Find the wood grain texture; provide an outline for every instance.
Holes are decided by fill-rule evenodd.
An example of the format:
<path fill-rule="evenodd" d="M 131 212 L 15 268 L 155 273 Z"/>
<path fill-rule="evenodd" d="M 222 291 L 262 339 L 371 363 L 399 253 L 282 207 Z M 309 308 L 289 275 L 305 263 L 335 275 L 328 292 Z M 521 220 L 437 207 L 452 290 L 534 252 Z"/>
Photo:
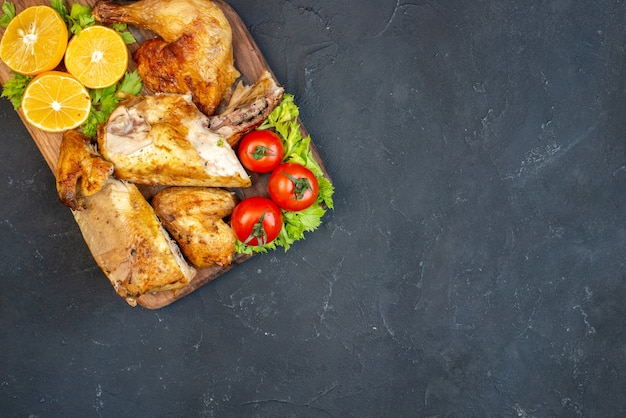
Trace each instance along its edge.
<path fill-rule="evenodd" d="M 232 28 L 235 65 L 242 75 L 241 79 L 246 83 L 254 83 L 266 69 L 274 75 L 253 38 L 236 12 L 225 2 L 221 0 L 213 0 L 222 9 Z M 232 264 L 226 267 L 214 267 L 199 269 L 196 278 L 185 287 L 177 291 L 167 291 L 143 295 L 137 299 L 139 305 L 149 309 L 158 309 L 174 302 L 212 281 L 224 273 L 252 257 L 248 255 L 236 255 Z M 62 133 L 47 133 L 35 128 L 24 122 L 25 126 L 54 174 L 56 172 Z M 246 189 L 232 189 L 240 199 L 251 196 L 260 195 L 266 195 L 266 189 L 267 175 L 258 175 L 252 172 L 253 187 Z M 148 31 L 135 29 L 129 28 L 139 43 L 128 46 L 133 53 L 142 41 L 152 38 L 155 35 Z M 18 13 L 26 7 L 46 3 L 41 0 L 15 0 L 14 4 Z M 329 181 L 330 177 L 314 144 L 311 142 L 310 149 Z M 4 63 L 0 63 L 0 81 L 3 85 L 11 76 L 10 71 Z M 91 6 L 95 5 L 95 0 L 78 0 L 77 3 Z M 149 188 L 142 188 L 143 193 L 149 197 L 153 191 Z M 309 135 L 300 120 L 303 136 Z M 132 71 L 137 65 L 131 60 L 129 67 Z M 24 121 L 22 113 L 18 110 L 20 118 Z M 3 28 L 0 34 L 5 33 Z"/>

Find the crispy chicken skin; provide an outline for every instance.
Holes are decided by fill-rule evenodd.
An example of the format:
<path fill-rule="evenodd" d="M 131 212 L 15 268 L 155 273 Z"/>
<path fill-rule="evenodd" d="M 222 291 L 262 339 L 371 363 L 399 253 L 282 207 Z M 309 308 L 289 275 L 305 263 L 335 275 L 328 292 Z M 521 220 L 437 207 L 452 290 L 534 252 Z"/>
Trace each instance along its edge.
<path fill-rule="evenodd" d="M 157 215 L 167 230 L 178 243 L 185 257 L 194 265 L 202 268 L 216 265 L 225 266 L 231 263 L 234 254 L 236 238 L 232 230 L 222 219 L 231 214 L 236 204 L 236 200 L 233 194 L 223 189 L 195 187 L 170 187 L 161 191 L 154 196 L 151 202 Z"/>
<path fill-rule="evenodd" d="M 97 193 L 85 198 L 85 209 L 73 212 L 74 217 L 95 260 L 110 281 L 116 292 L 132 306 L 136 305 L 136 299 L 146 293 L 180 289 L 189 283 L 196 274 L 196 270 L 185 261 L 176 244 L 163 228 L 154 211 L 134 184 L 110 178 L 101 190 Z"/>
<path fill-rule="evenodd" d="M 234 66 L 231 27 L 221 9 L 210 0 L 140 0 L 136 2 L 121 5 L 108 0 L 99 0 L 93 8 L 93 14 L 97 20 L 105 24 L 118 23 L 125 23 L 155 32 L 160 37 L 143 42 L 133 56 L 138 65 L 138 71 L 144 82 L 145 86 L 154 92 L 191 93 L 194 101 L 204 114 L 213 115 L 221 101 L 229 96 L 231 87 L 240 74 Z"/>
<path fill-rule="evenodd" d="M 114 170 L 113 164 L 102 159 L 91 146 L 89 137 L 73 129 L 64 133 L 60 147 L 60 151 L 56 173 L 56 186 L 60 201 L 65 205 L 74 210 L 80 210 L 84 208 L 85 204 L 84 198 L 100 191 Z"/>
<path fill-rule="evenodd" d="M 234 187 L 250 187 L 251 181 L 226 139 L 208 129 L 209 121 L 191 101 L 189 96 L 173 94 L 161 94 L 153 96 L 137 97 L 121 103 L 111 115 L 106 123 L 100 127 L 98 134 L 98 148 L 103 157 L 114 164 L 116 177 L 139 184 L 181 186 Z"/>

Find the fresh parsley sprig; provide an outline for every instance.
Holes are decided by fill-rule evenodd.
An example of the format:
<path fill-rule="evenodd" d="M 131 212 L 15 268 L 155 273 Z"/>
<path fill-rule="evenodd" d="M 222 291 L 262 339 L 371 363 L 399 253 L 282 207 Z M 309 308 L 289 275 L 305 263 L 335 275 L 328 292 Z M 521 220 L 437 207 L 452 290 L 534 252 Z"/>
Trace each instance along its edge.
<path fill-rule="evenodd" d="M 119 24 L 114 24 L 110 25 L 113 29 L 117 31 L 122 37 L 127 45 L 129 45 L 135 43 L 136 41 L 132 33 L 127 30 L 127 24 L 121 23 L 117 23 Z"/>
<path fill-rule="evenodd" d="M 0 27 L 6 28 L 11 20 L 16 16 L 16 12 L 15 5 L 10 2 L 5 0 L 3 3 L 1 10 L 2 10 L 2 14 L 0 17 Z"/>
<path fill-rule="evenodd" d="M 15 72 L 11 72 L 11 76 L 4 85 L 2 89 L 1 97 L 4 97 L 10 100 L 15 110 L 17 110 L 21 105 L 21 100 L 27 85 L 35 77 L 31 76 L 26 76 Z"/>
<path fill-rule="evenodd" d="M 92 103 L 90 113 L 86 122 L 82 127 L 82 132 L 89 137 L 94 137 L 97 133 L 98 125 L 104 123 L 120 102 L 126 97 L 139 95 L 143 86 L 142 81 L 136 70 L 135 71 L 126 73 L 122 81 L 117 84 L 106 88 L 90 90 L 90 95 Z"/>
<path fill-rule="evenodd" d="M 82 29 L 95 24 L 95 18 L 92 16 L 90 7 L 81 5 L 77 3 L 73 3 L 70 12 L 64 4 L 62 0 L 51 0 L 51 7 L 62 17 L 66 24 L 70 33 L 76 35 L 80 34 Z"/>
<path fill-rule="evenodd" d="M 283 210 L 283 227 L 278 237 L 268 244 L 261 246 L 249 246 L 239 241 L 236 242 L 236 252 L 244 254 L 264 253 L 282 246 L 286 252 L 293 243 L 304 238 L 306 232 L 312 232 L 322 224 L 322 218 L 328 209 L 334 209 L 333 199 L 334 187 L 325 176 L 320 166 L 314 158 L 310 148 L 310 136 L 302 137 L 299 121 L 299 110 L 294 101 L 294 95 L 286 94 L 280 104 L 272 112 L 266 120 L 258 129 L 273 129 L 282 139 L 285 151 L 284 162 L 295 162 L 303 165 L 311 170 L 315 174 L 319 184 L 319 193 L 316 203 L 301 211 L 295 212 Z"/>
<path fill-rule="evenodd" d="M 70 10 L 64 5 L 63 0 L 51 0 L 51 6 L 64 20 L 70 33 L 76 35 L 80 34 L 81 30 L 85 28 L 96 24 L 95 18 L 92 14 L 92 8 L 78 3 L 73 3 Z M 125 24 L 114 24 L 110 26 L 119 33 L 127 44 L 131 44 L 136 42 L 136 40 L 132 34 L 126 30 L 128 26 Z"/>

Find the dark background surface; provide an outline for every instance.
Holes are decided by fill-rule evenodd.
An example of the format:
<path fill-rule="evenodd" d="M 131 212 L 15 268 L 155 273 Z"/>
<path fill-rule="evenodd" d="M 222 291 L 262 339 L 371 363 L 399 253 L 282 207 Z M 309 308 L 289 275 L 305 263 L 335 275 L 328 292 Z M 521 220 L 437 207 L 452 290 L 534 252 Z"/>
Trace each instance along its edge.
<path fill-rule="evenodd" d="M 0 102 L 0 408 L 3 416 L 122 416 L 131 411 L 139 416 L 280 417 L 616 417 L 626 415 L 626 221 L 626 82 L 626 4 L 622 1 L 360 1 L 281 1 L 231 0 L 281 82 L 294 94 L 305 124 L 322 155 L 336 186 L 335 207 L 321 228 L 288 251 L 256 257 L 171 306 L 156 311 L 130 307 L 116 295 L 90 255 L 69 210 L 57 201 L 53 176 L 6 99 Z"/>

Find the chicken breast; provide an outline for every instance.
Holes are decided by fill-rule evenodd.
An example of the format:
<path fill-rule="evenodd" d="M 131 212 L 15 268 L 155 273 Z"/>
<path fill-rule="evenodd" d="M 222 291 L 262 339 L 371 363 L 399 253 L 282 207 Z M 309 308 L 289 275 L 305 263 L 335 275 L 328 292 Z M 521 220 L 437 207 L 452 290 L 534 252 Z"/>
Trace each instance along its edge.
<path fill-rule="evenodd" d="M 160 37 L 144 42 L 132 56 L 138 65 L 138 71 L 146 87 L 154 92 L 191 93 L 194 101 L 204 114 L 213 115 L 220 102 L 230 94 L 230 90 L 240 73 L 234 66 L 232 39 L 232 31 L 229 23 L 222 11 L 215 3 L 209 0 L 140 0 L 132 3 L 120 4 L 107 0 L 101 0 L 96 3 L 93 9 L 93 14 L 97 20 L 105 24 L 125 23 L 154 32 Z"/>
<path fill-rule="evenodd" d="M 208 129 L 209 121 L 192 102 L 190 95 L 160 94 L 154 96 L 136 97 L 120 104 L 110 116 L 107 122 L 100 127 L 98 134 L 98 148 L 103 157 L 114 164 L 116 177 L 139 184 L 156 185 L 224 187 L 249 187 L 252 181 L 239 161 L 235 153 L 224 137 Z"/>
<path fill-rule="evenodd" d="M 196 270 L 186 262 L 174 240 L 169 236 L 162 226 L 154 211 L 134 184 L 110 178 L 99 192 L 85 198 L 85 209 L 73 211 L 74 217 L 95 260 L 110 281 L 116 292 L 132 306 L 136 305 L 136 299 L 143 294 L 168 290 L 177 290 L 187 285 L 196 274 Z"/>
<path fill-rule="evenodd" d="M 223 189 L 195 187 L 171 187 L 161 191 L 154 196 L 151 203 L 164 226 L 177 242 L 186 258 L 196 267 L 225 266 L 230 264 L 234 255 L 236 238 L 230 226 L 221 219 L 231 214 L 236 204 L 236 200 L 233 194 Z"/>

